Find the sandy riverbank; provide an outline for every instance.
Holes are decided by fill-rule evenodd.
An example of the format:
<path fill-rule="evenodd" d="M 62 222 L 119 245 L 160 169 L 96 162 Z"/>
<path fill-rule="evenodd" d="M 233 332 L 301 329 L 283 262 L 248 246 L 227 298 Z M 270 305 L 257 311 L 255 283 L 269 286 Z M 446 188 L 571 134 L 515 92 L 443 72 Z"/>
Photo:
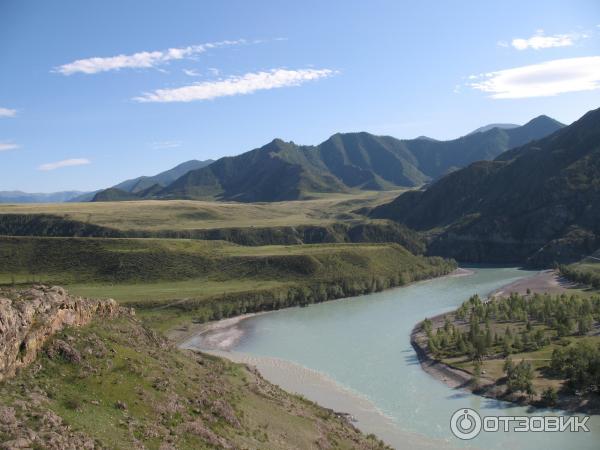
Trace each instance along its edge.
<path fill-rule="evenodd" d="M 166 335 L 181 348 L 187 348 L 205 351 L 209 350 L 224 351 L 228 351 L 236 346 L 236 345 L 246 332 L 241 323 L 247 319 L 255 316 L 268 313 L 269 312 L 261 312 L 257 313 L 251 313 L 217 321 L 198 324 L 192 324 L 182 328 L 172 330 Z"/>
<path fill-rule="evenodd" d="M 569 289 L 575 288 L 578 285 L 560 276 L 555 270 L 544 270 L 534 276 L 519 280 L 502 287 L 491 293 L 491 297 L 497 297 L 509 295 L 515 293 L 522 295 L 526 294 L 528 290 L 532 293 L 538 293 L 559 294 L 565 292 Z"/>

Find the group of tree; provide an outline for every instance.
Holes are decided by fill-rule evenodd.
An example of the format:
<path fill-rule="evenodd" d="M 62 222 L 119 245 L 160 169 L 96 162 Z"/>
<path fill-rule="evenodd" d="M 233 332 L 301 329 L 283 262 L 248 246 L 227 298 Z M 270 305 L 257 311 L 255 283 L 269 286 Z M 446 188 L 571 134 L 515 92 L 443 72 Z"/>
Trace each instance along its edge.
<path fill-rule="evenodd" d="M 595 345 L 590 342 L 582 342 L 576 345 L 554 349 L 552 356 L 550 368 L 554 374 L 566 379 L 569 387 L 574 390 L 585 392 L 598 392 L 600 389 L 600 345 Z"/>
<path fill-rule="evenodd" d="M 505 360 L 504 371 L 506 375 L 506 384 L 508 393 L 517 392 L 523 392 L 532 398 L 536 393 L 533 384 L 534 372 L 532 366 L 529 362 L 522 360 L 517 364 L 513 363 L 512 359 L 509 357 Z"/>
<path fill-rule="evenodd" d="M 483 302 L 478 295 L 474 295 L 452 315 L 446 316 L 444 325 L 434 330 L 431 321 L 427 320 L 422 324 L 428 337 L 428 348 L 437 358 L 467 356 L 473 360 L 480 360 L 491 354 L 501 354 L 505 356 L 526 351 L 534 351 L 549 344 L 551 340 L 573 335 L 584 335 L 590 332 L 600 320 L 600 297 L 585 297 L 564 294 L 553 296 L 545 294 L 524 295 L 512 294 L 506 298 L 496 298 Z"/>
<path fill-rule="evenodd" d="M 191 299 L 185 302 L 175 303 L 171 308 L 193 313 L 196 321 L 200 323 L 212 320 L 218 320 L 247 313 L 274 310 L 295 306 L 305 306 L 330 300 L 368 294 L 403 285 L 417 281 L 447 274 L 455 268 L 455 262 L 438 258 L 426 258 L 426 264 L 419 266 L 404 265 L 403 270 L 387 275 L 366 272 L 363 276 L 356 272 L 349 273 L 335 272 L 330 268 L 330 272 L 322 280 L 311 282 L 298 281 L 287 286 L 248 291 L 217 294 L 210 298 Z M 154 303 L 145 301 L 138 304 L 129 303 L 140 308 L 147 308 L 160 307 L 162 303 L 158 301 Z"/>
<path fill-rule="evenodd" d="M 567 278 L 578 283 L 579 283 L 593 287 L 595 289 L 600 289 L 600 270 L 594 270 L 582 268 L 574 263 L 573 265 L 560 265 L 559 268 L 560 273 Z M 600 267 L 600 264 L 597 265 Z"/>

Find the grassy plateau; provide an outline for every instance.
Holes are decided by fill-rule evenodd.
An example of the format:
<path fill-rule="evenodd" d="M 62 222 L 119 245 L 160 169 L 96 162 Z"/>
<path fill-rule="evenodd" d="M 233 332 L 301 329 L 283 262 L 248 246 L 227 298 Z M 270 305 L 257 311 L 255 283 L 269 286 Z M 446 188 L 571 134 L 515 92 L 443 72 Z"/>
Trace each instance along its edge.
<path fill-rule="evenodd" d="M 400 194 L 402 190 L 362 191 L 350 194 L 315 194 L 312 200 L 263 203 L 250 203 L 174 200 L 153 200 L 118 202 L 57 203 L 53 204 L 0 204 L 0 214 L 37 215 L 42 214 L 58 216 L 67 219 L 124 231 L 136 230 L 153 231 L 257 227 L 255 228 L 306 225 L 321 225 L 328 224 L 341 220 L 360 220 L 365 218 L 350 211 L 365 207 L 371 207 L 389 201 Z"/>

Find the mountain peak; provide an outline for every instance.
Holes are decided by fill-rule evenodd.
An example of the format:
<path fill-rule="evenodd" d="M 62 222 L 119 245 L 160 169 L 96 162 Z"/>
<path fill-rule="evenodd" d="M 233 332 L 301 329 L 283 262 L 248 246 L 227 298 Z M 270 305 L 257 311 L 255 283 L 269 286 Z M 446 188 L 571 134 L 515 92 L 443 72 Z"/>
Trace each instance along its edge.
<path fill-rule="evenodd" d="M 530 120 L 530 121 L 523 125 L 524 127 L 527 126 L 547 126 L 545 125 L 564 127 L 564 124 L 563 124 L 556 120 L 546 115 L 540 115 Z"/>
<path fill-rule="evenodd" d="M 467 134 L 467 135 L 471 135 L 484 132 L 489 131 L 496 128 L 505 130 L 519 127 L 519 125 L 510 123 L 493 123 L 478 128 Z"/>
<path fill-rule="evenodd" d="M 421 135 L 417 137 L 416 136 L 415 140 L 424 140 L 436 142 L 438 141 L 437 139 L 429 137 L 425 135 Z"/>

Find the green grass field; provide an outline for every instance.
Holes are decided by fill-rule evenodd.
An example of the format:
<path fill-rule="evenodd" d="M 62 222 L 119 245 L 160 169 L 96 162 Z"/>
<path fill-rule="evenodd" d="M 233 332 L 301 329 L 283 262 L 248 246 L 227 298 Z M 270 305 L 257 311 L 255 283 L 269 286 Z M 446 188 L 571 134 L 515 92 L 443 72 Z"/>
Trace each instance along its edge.
<path fill-rule="evenodd" d="M 222 241 L 207 241 L 180 239 L 151 239 L 0 237 L 0 284 L 6 285 L 40 283 L 63 286 L 75 294 L 89 297 L 114 298 L 122 304 L 133 306 L 158 329 L 165 330 L 179 322 L 218 319 L 244 313 L 307 304 L 377 291 L 448 273 L 456 267 L 455 262 L 414 255 L 398 244 L 325 244 L 247 247 Z"/>

